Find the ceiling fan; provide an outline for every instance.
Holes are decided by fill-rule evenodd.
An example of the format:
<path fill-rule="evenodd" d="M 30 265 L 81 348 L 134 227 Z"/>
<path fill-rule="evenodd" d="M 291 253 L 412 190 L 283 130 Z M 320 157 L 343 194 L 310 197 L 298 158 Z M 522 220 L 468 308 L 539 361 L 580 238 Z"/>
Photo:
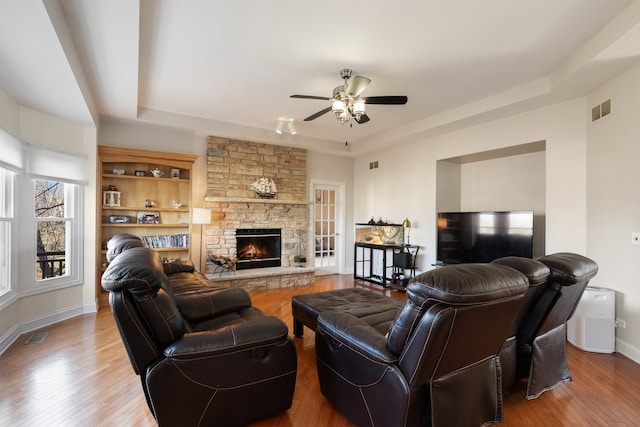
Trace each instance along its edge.
<path fill-rule="evenodd" d="M 302 95 L 291 95 L 292 98 L 327 100 L 331 102 L 331 106 L 319 111 L 304 119 L 304 121 L 311 121 L 321 116 L 330 111 L 334 113 L 337 119 L 343 124 L 353 119 L 360 124 L 367 123 L 370 119 L 365 111 L 365 104 L 392 105 L 403 105 L 407 103 L 407 96 L 383 96 L 361 97 L 362 92 L 367 88 L 371 80 L 362 76 L 355 76 L 349 81 L 352 73 L 352 69 L 342 69 L 339 73 L 345 84 L 337 86 L 333 90 L 333 96 L 330 98 L 318 96 Z"/>

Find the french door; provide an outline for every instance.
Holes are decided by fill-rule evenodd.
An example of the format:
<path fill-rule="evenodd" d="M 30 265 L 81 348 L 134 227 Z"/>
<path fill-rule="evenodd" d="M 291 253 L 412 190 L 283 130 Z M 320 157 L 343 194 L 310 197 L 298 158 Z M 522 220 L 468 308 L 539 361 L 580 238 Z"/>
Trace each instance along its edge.
<path fill-rule="evenodd" d="M 311 181 L 313 206 L 312 214 L 314 253 L 314 259 L 317 275 L 342 273 L 344 262 L 344 243 L 342 238 L 344 219 L 344 183 L 340 183 L 321 181 Z"/>

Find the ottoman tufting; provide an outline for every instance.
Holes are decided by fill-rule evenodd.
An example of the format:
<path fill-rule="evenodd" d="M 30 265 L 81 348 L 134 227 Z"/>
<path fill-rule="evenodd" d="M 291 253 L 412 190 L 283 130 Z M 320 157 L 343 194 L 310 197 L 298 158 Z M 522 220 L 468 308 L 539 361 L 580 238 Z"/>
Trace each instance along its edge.
<path fill-rule="evenodd" d="M 296 337 L 303 336 L 303 325 L 315 331 L 319 314 L 326 311 L 334 311 L 347 312 L 365 321 L 383 334 L 387 332 L 397 313 L 404 305 L 403 301 L 388 297 L 375 292 L 360 288 L 347 288 L 309 294 L 297 295 L 292 297 L 293 332 Z"/>

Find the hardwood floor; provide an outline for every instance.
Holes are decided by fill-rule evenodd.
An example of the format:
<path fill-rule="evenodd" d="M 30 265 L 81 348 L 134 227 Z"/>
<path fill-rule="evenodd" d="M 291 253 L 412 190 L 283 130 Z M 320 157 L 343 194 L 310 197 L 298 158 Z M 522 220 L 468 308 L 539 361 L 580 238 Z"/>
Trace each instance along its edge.
<path fill-rule="evenodd" d="M 139 377 L 134 374 L 124 350 L 109 308 L 105 307 L 95 315 L 84 315 L 52 326 L 38 332 L 47 332 L 43 342 L 24 344 L 33 333 L 20 337 L 0 358 L 0 426 L 154 426 L 155 422 L 148 409 L 142 392 Z M 638 426 L 640 418 L 640 365 L 619 354 L 607 355 L 584 352 L 568 345 L 569 363 L 574 381 L 562 385 L 534 400 L 528 401 L 524 398 L 525 382 L 519 383 L 514 391 L 505 398 L 504 426 Z M 313 332 L 305 328 L 304 337 L 294 339 L 298 352 L 298 373 L 293 405 L 286 413 L 254 424 L 253 427 L 352 426 L 321 395 L 316 373 Z M 252 293 L 253 304 L 269 314 L 285 320 L 292 332 L 291 297 L 296 294 L 316 292 L 334 288 L 355 286 L 351 276 L 318 276 L 314 285 Z M 404 294 L 366 285 L 357 281 L 355 285 L 379 291 L 403 300 Z"/>

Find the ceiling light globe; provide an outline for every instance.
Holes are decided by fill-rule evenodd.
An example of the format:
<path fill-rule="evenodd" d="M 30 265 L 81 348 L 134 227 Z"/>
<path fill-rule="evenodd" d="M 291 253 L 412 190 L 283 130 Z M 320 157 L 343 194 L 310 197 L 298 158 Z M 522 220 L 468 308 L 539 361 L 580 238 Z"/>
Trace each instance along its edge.
<path fill-rule="evenodd" d="M 364 100 L 360 99 L 358 99 L 354 101 L 353 106 L 353 112 L 356 116 L 360 115 L 360 116 L 365 113 L 365 104 Z"/>

